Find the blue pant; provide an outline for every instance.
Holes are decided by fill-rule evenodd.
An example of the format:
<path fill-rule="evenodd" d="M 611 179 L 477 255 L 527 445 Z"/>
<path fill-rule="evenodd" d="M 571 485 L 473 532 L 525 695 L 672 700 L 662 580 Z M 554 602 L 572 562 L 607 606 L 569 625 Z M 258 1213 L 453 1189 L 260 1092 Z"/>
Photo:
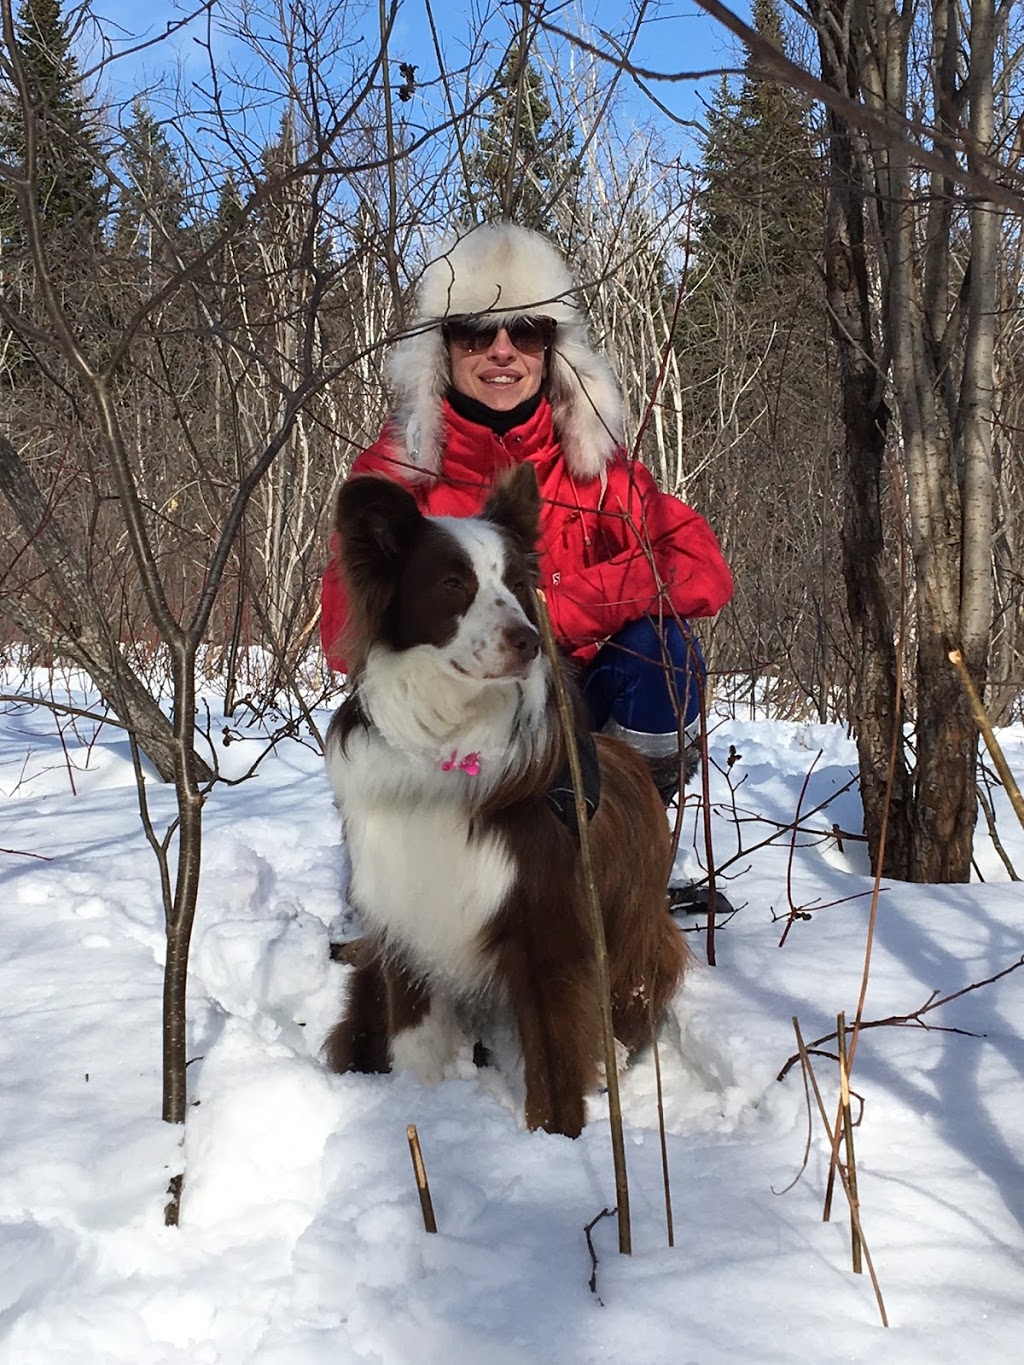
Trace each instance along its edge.
<path fill-rule="evenodd" d="M 678 730 L 677 713 L 682 715 L 685 726 L 698 719 L 706 669 L 699 643 L 685 622 L 681 625 L 674 619 L 657 622 L 645 617 L 627 624 L 606 643 L 582 675 L 582 689 L 594 730 L 602 729 L 610 717 L 627 729 L 652 734 L 662 734 Z"/>

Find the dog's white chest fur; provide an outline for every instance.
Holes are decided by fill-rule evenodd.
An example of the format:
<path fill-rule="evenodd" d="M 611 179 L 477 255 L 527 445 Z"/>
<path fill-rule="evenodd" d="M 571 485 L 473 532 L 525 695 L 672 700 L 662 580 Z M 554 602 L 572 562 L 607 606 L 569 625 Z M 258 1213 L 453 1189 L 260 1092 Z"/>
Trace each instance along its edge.
<path fill-rule="evenodd" d="M 378 802 L 352 802 L 344 809 L 345 833 L 352 869 L 350 895 L 371 927 L 385 930 L 422 971 L 472 990 L 486 979 L 488 964 L 479 951 L 480 932 L 505 900 L 513 881 L 514 866 L 502 839 L 494 835 L 471 839 L 464 812 L 446 803 L 411 805 L 404 802 L 390 808 Z M 454 782 L 465 780 L 452 774 Z"/>
<path fill-rule="evenodd" d="M 480 933 L 505 901 L 517 875 L 514 860 L 500 833 L 472 831 L 472 814 L 500 779 L 508 761 L 520 762 L 538 740 L 537 714 L 543 709 L 546 673 L 540 663 L 527 680 L 484 686 L 438 675 L 425 650 L 399 656 L 377 655 L 368 671 L 364 692 L 375 723 L 355 728 L 342 748 L 336 740 L 328 745 L 327 766 L 342 817 L 352 872 L 350 896 L 371 929 L 382 930 L 426 975 L 446 979 L 457 993 L 472 992 L 485 983 L 490 966 L 480 951 Z M 457 764 L 472 757 L 468 772 Z"/>

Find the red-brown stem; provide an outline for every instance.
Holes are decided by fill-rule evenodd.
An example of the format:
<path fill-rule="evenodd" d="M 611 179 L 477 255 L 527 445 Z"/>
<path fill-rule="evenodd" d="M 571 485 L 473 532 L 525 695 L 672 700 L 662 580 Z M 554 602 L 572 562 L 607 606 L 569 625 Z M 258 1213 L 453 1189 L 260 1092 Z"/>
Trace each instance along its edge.
<path fill-rule="evenodd" d="M 574 793 L 576 817 L 588 907 L 590 912 L 601 1011 L 611 1138 L 616 1189 L 620 1254 L 632 1254 L 629 1196 L 611 1001 L 611 984 L 604 927 L 598 895 L 589 839 L 589 823 L 574 722 L 554 634 L 543 593 L 537 589 L 538 618 L 545 648 L 551 667 Z"/>
<path fill-rule="evenodd" d="M 659 1047 L 657 1033 L 657 1022 L 654 1016 L 653 1003 L 653 995 L 648 1000 L 652 1047 L 655 1072 L 658 1120 L 666 1218 L 667 1240 L 669 1247 L 674 1247 L 674 1227 L 664 1110 L 663 1094 Z"/>
<path fill-rule="evenodd" d="M 836 1143 L 813 1068 L 799 1026 L 798 1019 L 793 1015 L 792 1022 L 796 1037 L 798 1050 L 805 1076 L 811 1084 L 821 1119 L 827 1135 L 834 1150 Z M 861 1242 L 864 1257 L 875 1294 L 882 1325 L 888 1327 L 889 1323 L 877 1277 L 864 1235 L 859 1213 L 850 1201 L 851 1218 L 855 1223 Z M 850 1200 L 850 1191 L 845 1171 L 840 1164 L 837 1169 L 845 1193 Z"/>

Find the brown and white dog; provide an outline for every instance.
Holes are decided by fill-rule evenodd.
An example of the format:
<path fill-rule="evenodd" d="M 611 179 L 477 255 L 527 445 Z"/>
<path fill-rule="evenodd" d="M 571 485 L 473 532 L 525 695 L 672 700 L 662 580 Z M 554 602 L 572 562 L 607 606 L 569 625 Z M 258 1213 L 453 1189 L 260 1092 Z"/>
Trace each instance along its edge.
<path fill-rule="evenodd" d="M 480 1017 L 500 1011 L 513 1023 L 523 1063 L 527 1125 L 576 1137 L 585 1122 L 585 1096 L 597 1085 L 603 1050 L 597 979 L 579 845 L 544 795 L 566 762 L 550 664 L 541 649 L 532 587 L 540 508 L 533 469 L 521 466 L 494 490 L 481 516 L 464 519 L 423 517 L 409 492 L 384 478 L 358 477 L 340 489 L 336 521 L 350 600 L 350 694 L 330 724 L 326 762 L 342 818 L 351 867 L 349 898 L 368 932 L 354 967 L 345 1013 L 326 1041 L 327 1060 L 335 1071 L 412 1070 L 427 1082 L 441 1079 Z M 615 1036 L 629 1053 L 645 1042 L 684 971 L 689 953 L 665 906 L 670 850 L 666 815 L 643 759 L 618 740 L 595 736 L 601 796 L 589 829 L 609 954 Z"/>

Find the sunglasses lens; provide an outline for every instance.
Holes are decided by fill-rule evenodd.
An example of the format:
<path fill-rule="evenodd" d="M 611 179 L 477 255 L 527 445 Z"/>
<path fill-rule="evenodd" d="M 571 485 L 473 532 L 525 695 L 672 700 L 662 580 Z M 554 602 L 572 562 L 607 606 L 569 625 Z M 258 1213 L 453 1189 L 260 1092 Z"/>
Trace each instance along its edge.
<path fill-rule="evenodd" d="M 545 350 L 552 342 L 556 325 L 553 319 L 546 317 L 528 317 L 514 320 L 505 325 L 512 346 L 524 354 L 536 355 Z M 496 339 L 500 326 L 483 324 L 475 320 L 450 318 L 443 323 L 443 333 L 448 343 L 469 354 L 474 354 L 489 349 Z"/>
<path fill-rule="evenodd" d="M 545 317 L 524 318 L 513 321 L 508 327 L 508 332 L 511 343 L 518 350 L 527 354 L 538 354 L 547 348 L 553 338 L 555 324 L 552 319 Z"/>
<path fill-rule="evenodd" d="M 477 325 L 470 321 L 449 320 L 444 325 L 444 333 L 449 343 L 468 353 L 475 353 L 489 348 L 497 336 L 498 328 L 493 326 Z"/>

